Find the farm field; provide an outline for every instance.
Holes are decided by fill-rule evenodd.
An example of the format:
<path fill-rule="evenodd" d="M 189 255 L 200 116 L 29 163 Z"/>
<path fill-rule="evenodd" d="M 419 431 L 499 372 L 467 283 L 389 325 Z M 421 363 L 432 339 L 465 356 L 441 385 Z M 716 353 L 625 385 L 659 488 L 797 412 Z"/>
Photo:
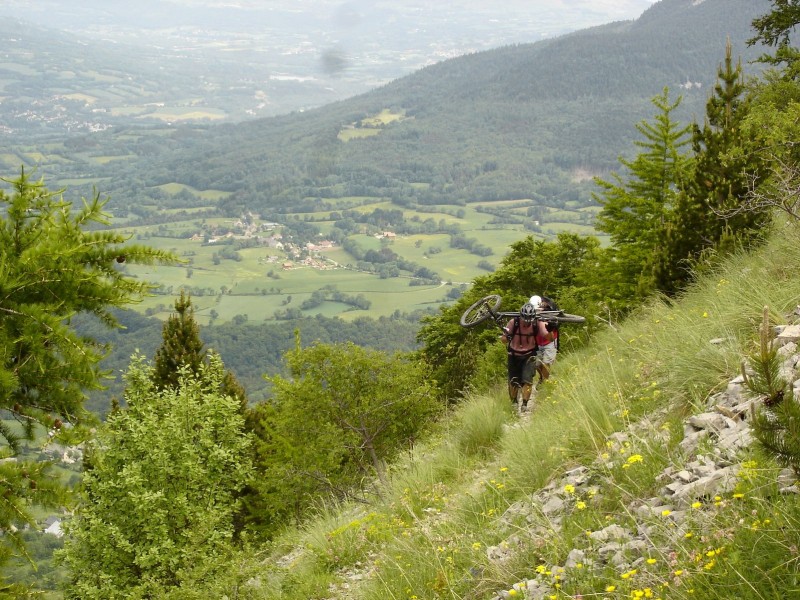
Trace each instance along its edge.
<path fill-rule="evenodd" d="M 131 274 L 157 285 L 154 294 L 132 308 L 163 320 L 170 315 L 181 289 L 191 294 L 200 324 L 206 325 L 244 319 L 256 323 L 318 314 L 347 320 L 437 309 L 441 304 L 452 302 L 474 279 L 497 268 L 512 244 L 530 235 L 547 240 L 563 232 L 593 235 L 594 207 L 544 207 L 527 198 L 445 205 L 396 206 L 386 198 L 344 195 L 322 199 L 306 198 L 298 209 L 263 215 L 220 216 L 219 207 L 232 193 L 163 180 L 139 195 L 135 206 L 120 202 L 112 196 L 108 206 L 112 227 L 130 237 L 131 242 L 174 252 L 184 262 L 174 266 L 123 266 Z M 65 198 L 77 205 L 94 185 L 102 193 L 117 181 L 98 175 L 80 178 L 53 176 L 68 158 L 100 167 L 132 156 L 123 143 L 117 153 L 90 147 L 68 151 L 60 144 L 40 144 L 0 154 L 0 165 L 10 169 L 21 160 L 38 165 L 32 177 L 44 179 L 50 191 L 65 189 Z M 354 243 L 362 253 L 388 252 L 434 277 L 419 277 L 405 269 L 381 275 L 376 262 L 372 268 L 343 247 L 344 240 Z M 174 134 L 171 127 L 154 127 L 145 132 L 121 133 L 117 140 L 141 145 Z M 354 131 L 375 131 L 400 115 L 385 111 Z M 297 235 L 299 224 L 319 233 L 294 242 L 293 248 L 277 243 L 284 235 Z M 331 238 L 338 242 L 308 250 L 306 246 Z M 381 223 L 375 215 L 392 215 L 392 223 Z M 341 219 L 352 222 L 342 238 Z M 454 235 L 468 244 L 453 244 Z M 240 223 L 246 220 L 248 231 Z"/>
<path fill-rule="evenodd" d="M 241 261 L 224 260 L 215 266 L 213 258 L 214 247 L 186 239 L 151 237 L 137 242 L 172 251 L 188 262 L 179 266 L 127 266 L 128 273 L 161 286 L 160 293 L 145 299 L 136 309 L 165 319 L 172 310 L 173 299 L 182 288 L 191 292 L 199 323 L 206 325 L 213 321 L 212 310 L 220 321 L 228 321 L 239 315 L 246 315 L 249 321 L 259 322 L 274 319 L 275 312 L 298 307 L 316 291 L 331 286 L 348 295 L 364 297 L 371 304 L 367 310 L 355 310 L 346 304 L 334 301 L 327 301 L 312 309 L 301 311 L 305 315 L 339 316 L 344 319 L 389 316 L 396 311 L 407 312 L 437 306 L 445 301 L 449 280 L 456 286 L 486 272 L 475 266 L 477 258 L 462 250 L 443 252 L 424 265 L 449 278 L 434 285 L 409 285 L 410 276 L 381 279 L 378 275 L 334 265 L 334 261 L 343 265 L 354 260 L 340 247 L 320 254 L 320 266 L 296 265 L 285 254 L 263 248 L 250 248 L 240 251 Z M 421 250 L 411 245 L 408 259 L 416 262 Z M 396 251 L 400 254 L 410 240 L 401 240 Z"/>
<path fill-rule="evenodd" d="M 388 250 L 404 260 L 437 274 L 436 281 L 420 280 L 405 270 L 386 278 L 362 268 L 360 261 L 338 243 L 298 251 L 274 242 L 281 239 L 282 226 L 254 219 L 247 234 L 228 232 L 217 241 L 208 231 L 224 232 L 236 227 L 234 218 L 199 218 L 142 226 L 123 223 L 118 227 L 131 241 L 174 252 L 184 262 L 175 266 L 124 266 L 131 275 L 148 280 L 158 287 L 156 294 L 145 299 L 136 309 L 151 316 L 166 318 L 172 311 L 174 299 L 182 289 L 191 294 L 202 326 L 241 318 L 256 323 L 275 320 L 290 311 L 296 316 L 336 316 L 346 320 L 439 308 L 472 283 L 474 279 L 497 267 L 512 243 L 531 235 L 545 239 L 550 236 L 528 232 L 520 225 L 491 223 L 493 216 L 470 205 L 462 207 L 424 207 L 424 211 L 402 208 L 404 222 L 436 221 L 438 227 L 456 227 L 462 235 L 490 249 L 488 255 L 475 255 L 465 248 L 451 246 L 451 234 L 440 232 L 395 235 L 375 228 L 346 236 L 363 252 Z M 293 213 L 281 215 L 285 223 L 300 219 L 314 224 L 323 238 L 335 230 L 330 209 L 311 213 Z M 377 210 L 400 210 L 389 202 L 358 198 L 338 199 L 338 204 L 365 215 Z M 213 209 L 214 202 L 225 194 L 206 190 L 198 200 L 198 206 L 185 213 Z M 553 230 L 592 233 L 591 228 L 567 222 L 547 223 Z M 200 195 L 198 191 L 173 183 L 160 186 L 167 194 L 190 193 Z M 565 219 L 577 220 L 577 214 L 565 211 Z M 312 297 L 326 293 L 324 301 L 314 303 Z M 176 210 L 162 209 L 157 212 L 169 217 Z M 332 290 L 354 302 L 334 298 Z M 362 306 L 354 306 L 359 298 Z"/>

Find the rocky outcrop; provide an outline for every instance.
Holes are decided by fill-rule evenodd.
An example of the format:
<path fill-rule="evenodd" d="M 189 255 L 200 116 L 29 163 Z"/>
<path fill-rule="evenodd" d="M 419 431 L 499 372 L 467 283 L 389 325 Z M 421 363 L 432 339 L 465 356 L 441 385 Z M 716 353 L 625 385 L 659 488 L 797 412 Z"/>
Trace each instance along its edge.
<path fill-rule="evenodd" d="M 677 533 L 683 531 L 688 514 L 697 506 L 734 490 L 743 466 L 739 457 L 753 441 L 749 420 L 754 403 L 759 402 L 746 388 L 744 375 L 731 379 L 725 389 L 708 397 L 704 412 L 690 416 L 684 422 L 684 435 L 679 447 L 683 459 L 679 467 L 672 463 L 655 478 L 661 487 L 657 496 L 632 502 L 626 509 L 627 515 L 634 517 L 635 526 L 625 527 L 615 524 L 587 534 L 589 540 L 569 552 L 564 565 L 549 565 L 546 571 L 552 573 L 564 572 L 579 563 L 587 568 L 612 565 L 622 571 L 636 568 L 653 549 L 653 539 L 647 532 L 655 517 L 669 518 Z M 559 533 L 563 515 L 574 507 L 574 498 L 596 498 L 603 488 L 603 471 L 611 466 L 601 457 L 596 464 L 572 469 L 528 499 L 516 503 L 509 508 L 505 517 L 510 522 L 528 521 L 532 526 L 522 534 L 517 533 L 500 544 L 487 549 L 489 560 L 501 562 L 509 560 L 520 545 L 522 535 L 538 538 Z M 781 374 L 785 380 L 792 382 L 795 398 L 800 398 L 800 353 L 800 324 L 776 328 L 775 341 L 782 359 Z M 657 427 L 658 416 L 651 417 L 608 437 L 610 456 L 633 441 L 644 437 L 653 441 L 665 433 Z M 543 600 L 555 593 L 551 578 L 534 573 L 531 578 L 515 584 L 511 590 L 498 591 L 493 600 L 509 598 L 524 593 L 526 599 Z M 778 480 L 781 493 L 799 493 L 792 470 L 784 469 Z"/>

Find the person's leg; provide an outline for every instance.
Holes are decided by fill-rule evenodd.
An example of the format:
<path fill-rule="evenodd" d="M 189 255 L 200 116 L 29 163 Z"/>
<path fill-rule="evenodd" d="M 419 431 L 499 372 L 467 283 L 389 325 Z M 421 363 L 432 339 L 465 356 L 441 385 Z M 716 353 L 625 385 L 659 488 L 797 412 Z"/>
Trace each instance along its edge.
<path fill-rule="evenodd" d="M 509 354 L 507 359 L 508 381 L 508 392 L 511 402 L 516 404 L 517 402 L 518 391 L 520 387 L 520 381 L 519 364 L 515 357 Z"/>
<path fill-rule="evenodd" d="M 535 374 L 536 356 L 531 356 L 525 360 L 525 362 L 522 368 L 522 411 L 527 410 L 528 404 L 532 393 Z"/>
<path fill-rule="evenodd" d="M 537 369 L 539 377 L 538 381 L 540 384 L 544 382 L 549 378 L 550 374 L 550 368 L 548 364 L 543 362 L 540 362 Z"/>
<path fill-rule="evenodd" d="M 556 344 L 549 344 L 539 349 L 539 353 L 537 356 L 537 372 L 539 376 L 537 385 L 540 385 L 549 379 L 552 365 L 555 360 L 557 351 L 555 345 Z"/>
<path fill-rule="evenodd" d="M 540 346 L 537 350 L 534 360 L 535 364 L 535 374 L 533 384 L 533 390 L 535 391 L 538 387 L 542 380 L 543 358 L 543 350 Z"/>
<path fill-rule="evenodd" d="M 522 389 L 522 407 L 524 411 L 527 408 L 532 392 L 533 387 L 532 384 L 524 384 L 521 389 Z"/>

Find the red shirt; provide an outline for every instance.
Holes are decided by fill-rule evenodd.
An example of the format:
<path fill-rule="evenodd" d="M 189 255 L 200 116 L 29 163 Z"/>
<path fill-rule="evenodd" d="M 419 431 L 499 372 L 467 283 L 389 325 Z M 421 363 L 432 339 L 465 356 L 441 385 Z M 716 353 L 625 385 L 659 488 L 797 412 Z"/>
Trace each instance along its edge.
<path fill-rule="evenodd" d="M 558 331 L 547 332 L 546 323 L 541 321 L 537 321 L 536 341 L 539 346 L 544 346 L 556 340 L 558 336 Z"/>

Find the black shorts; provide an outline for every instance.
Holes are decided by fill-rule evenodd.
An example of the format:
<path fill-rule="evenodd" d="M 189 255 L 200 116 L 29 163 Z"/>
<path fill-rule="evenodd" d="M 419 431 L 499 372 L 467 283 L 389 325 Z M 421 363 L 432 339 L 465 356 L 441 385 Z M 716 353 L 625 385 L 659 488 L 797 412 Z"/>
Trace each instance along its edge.
<path fill-rule="evenodd" d="M 531 384 L 534 378 L 536 361 L 535 354 L 517 355 L 509 353 L 507 362 L 508 370 L 508 377 L 509 383 L 527 384 Z"/>

